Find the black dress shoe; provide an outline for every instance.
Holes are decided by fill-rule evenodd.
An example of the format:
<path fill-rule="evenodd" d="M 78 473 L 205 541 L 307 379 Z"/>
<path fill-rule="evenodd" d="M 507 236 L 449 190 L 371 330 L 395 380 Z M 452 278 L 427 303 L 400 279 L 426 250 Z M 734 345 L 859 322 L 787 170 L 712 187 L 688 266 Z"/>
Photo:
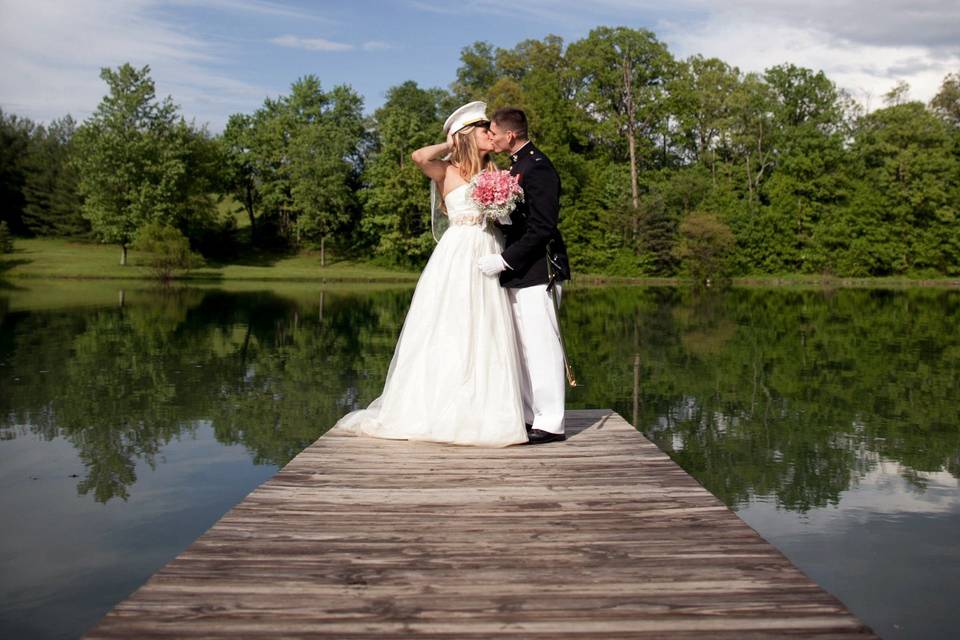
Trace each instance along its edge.
<path fill-rule="evenodd" d="M 533 428 L 532 424 L 526 423 L 525 424 L 525 428 L 528 435 Z"/>
<path fill-rule="evenodd" d="M 528 440 L 527 444 L 542 444 L 552 442 L 564 441 L 566 438 L 565 434 L 561 433 L 557 434 L 534 428 L 528 431 Z"/>

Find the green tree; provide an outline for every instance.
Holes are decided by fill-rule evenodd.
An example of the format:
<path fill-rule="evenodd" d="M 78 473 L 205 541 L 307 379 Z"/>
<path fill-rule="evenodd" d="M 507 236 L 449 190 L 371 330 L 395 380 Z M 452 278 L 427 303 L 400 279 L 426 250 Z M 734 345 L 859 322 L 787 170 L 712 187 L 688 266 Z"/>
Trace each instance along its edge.
<path fill-rule="evenodd" d="M 192 244 L 200 244 L 208 233 L 219 231 L 217 203 L 226 190 L 223 169 L 224 162 L 222 148 L 205 126 L 199 127 L 193 122 L 188 123 L 181 118 L 177 123 L 171 137 L 174 144 L 180 148 L 179 159 L 187 169 L 180 175 L 176 192 L 174 225 L 188 237 Z"/>
<path fill-rule="evenodd" d="M 358 203 L 356 195 L 362 168 L 361 147 L 366 134 L 362 112 L 362 98 L 347 86 L 337 86 L 327 95 L 328 100 L 320 116 L 302 128 L 291 144 L 290 155 L 290 170 L 292 203 L 298 214 L 297 225 L 298 235 L 319 240 L 321 249 L 321 266 L 325 265 L 325 248 L 327 239 L 356 218 Z"/>
<path fill-rule="evenodd" d="M 490 106 L 514 106 L 526 109 L 532 139 L 536 140 L 537 145 L 549 154 L 563 177 L 569 151 L 580 151 L 586 145 L 584 116 L 573 101 L 575 81 L 570 72 L 563 41 L 559 36 L 549 35 L 542 40 L 526 40 L 519 43 L 512 49 L 498 49 L 496 56 L 497 68 L 501 78 L 497 85 L 510 81 L 515 86 L 516 95 Z M 496 84 L 491 93 L 496 91 Z"/>
<path fill-rule="evenodd" d="M 9 228 L 9 226 L 5 220 L 0 221 L 0 253 L 7 254 L 13 252 L 13 238 Z"/>
<path fill-rule="evenodd" d="M 25 202 L 23 188 L 26 181 L 25 159 L 29 150 L 31 138 L 35 125 L 28 119 L 12 114 L 6 114 L 0 108 L 0 221 L 6 222 L 11 232 L 24 234 L 27 230 L 22 220 L 22 213 Z"/>
<path fill-rule="evenodd" d="M 831 228 L 834 237 L 841 239 L 833 248 L 838 270 L 845 274 L 878 276 L 916 272 L 954 274 L 960 271 L 960 161 L 955 150 L 956 140 L 946 123 L 917 102 L 908 102 L 878 110 L 862 118 L 852 148 L 853 157 L 850 168 L 855 184 L 849 207 Z"/>
<path fill-rule="evenodd" d="M 681 241 L 677 247 L 677 257 L 682 260 L 696 283 L 702 285 L 709 285 L 711 281 L 722 279 L 728 275 L 729 259 L 734 247 L 735 239 L 732 231 L 716 214 L 705 212 L 694 212 L 680 224 Z"/>
<path fill-rule="evenodd" d="M 677 73 L 667 84 L 670 103 L 676 122 L 674 147 L 683 161 L 702 163 L 709 167 L 714 184 L 717 180 L 717 163 L 727 159 L 729 140 L 727 134 L 733 106 L 731 99 L 740 82 L 740 70 L 716 58 L 706 58 L 696 55 L 678 65 Z"/>
<path fill-rule="evenodd" d="M 816 126 L 825 132 L 838 130 L 843 115 L 840 102 L 840 94 L 836 86 L 822 71 L 818 72 L 791 64 L 783 64 L 766 69 L 764 79 L 774 92 L 774 114 L 777 123 L 790 132 L 795 129 L 806 126 Z"/>
<path fill-rule="evenodd" d="M 824 249 L 823 226 L 835 212 L 845 204 L 849 186 L 844 171 L 846 158 L 845 141 L 851 133 L 845 118 L 845 98 L 824 73 L 791 65 L 782 65 L 766 70 L 764 77 L 772 92 L 774 108 L 775 165 L 762 191 L 768 202 L 761 215 L 770 230 L 763 252 L 758 252 L 756 259 L 766 272 L 806 272 L 823 270 L 827 263 Z"/>
<path fill-rule="evenodd" d="M 633 276 L 644 275 L 643 266 L 635 251 L 629 235 L 634 215 L 629 203 L 629 178 L 627 166 L 613 163 L 602 157 L 596 157 L 576 163 L 566 163 L 564 177 L 560 227 L 569 248 L 571 266 L 574 270 L 596 273 L 613 273 Z"/>
<path fill-rule="evenodd" d="M 960 127 L 960 73 L 954 73 L 945 77 L 940 89 L 936 95 L 932 100 L 930 106 L 937 115 L 956 127 Z"/>
<path fill-rule="evenodd" d="M 748 198 L 748 212 L 756 211 L 760 204 L 759 193 L 763 180 L 768 177 L 774 166 L 776 136 L 777 132 L 773 114 L 775 108 L 776 98 L 769 84 L 756 74 L 747 74 L 731 96 L 731 105 L 730 132 L 734 161 L 742 166 Z"/>
<path fill-rule="evenodd" d="M 460 58 L 461 64 L 457 69 L 455 82 L 451 86 L 453 96 L 461 103 L 485 98 L 489 89 L 496 83 L 499 75 L 497 70 L 494 46 L 487 42 L 479 41 L 462 49 Z"/>
<path fill-rule="evenodd" d="M 639 209 L 639 195 L 638 174 L 641 155 L 645 157 L 649 166 L 659 136 L 663 134 L 667 116 L 664 106 L 665 84 L 673 72 L 674 61 L 664 44 L 659 41 L 652 32 L 621 27 L 615 28 L 600 27 L 591 31 L 587 37 L 570 45 L 566 56 L 574 82 L 574 95 L 579 107 L 595 121 L 592 133 L 598 143 L 612 148 L 614 158 L 618 157 L 622 141 L 626 139 L 630 170 L 631 203 L 635 212 Z M 639 215 L 634 215 L 633 228 L 634 237 L 638 234 Z"/>
<path fill-rule="evenodd" d="M 261 241 L 267 240 L 266 236 L 286 242 L 290 238 L 292 203 L 291 186 L 289 176 L 289 144 L 292 137 L 292 126 L 282 97 L 275 99 L 267 98 L 261 108 L 253 114 L 250 135 L 250 162 L 261 205 L 261 212 L 257 228 Z"/>
<path fill-rule="evenodd" d="M 446 97 L 443 91 L 422 89 L 415 82 L 409 81 L 388 90 L 385 103 L 375 113 L 375 142 L 367 163 L 363 179 L 367 186 L 362 193 L 363 205 L 363 229 L 373 241 L 375 254 L 391 264 L 422 265 L 432 250 L 434 243 L 430 228 L 430 184 L 409 157 L 417 148 L 439 141 L 444 114 L 441 107 Z"/>
<path fill-rule="evenodd" d="M 240 202 L 249 220 L 251 246 L 256 246 L 258 214 L 261 203 L 260 191 L 257 186 L 261 179 L 256 161 L 254 117 L 243 114 L 234 114 L 229 117 L 223 133 L 219 138 L 225 163 L 223 178 L 226 189 Z"/>
<path fill-rule="evenodd" d="M 31 233 L 38 235 L 74 236 L 86 234 L 90 228 L 89 222 L 81 216 L 82 201 L 78 189 L 79 177 L 72 160 L 73 150 L 72 139 L 76 129 L 76 122 L 69 116 L 51 122 L 48 127 L 39 126 L 34 131 L 24 163 L 25 169 L 23 221 L 26 227 Z"/>
<path fill-rule="evenodd" d="M 258 234 L 275 236 L 288 245 L 298 245 L 302 239 L 317 240 L 322 244 L 346 223 L 357 221 L 355 193 L 358 189 L 356 178 L 362 170 L 366 134 L 360 97 L 349 87 L 339 86 L 328 92 L 323 90 L 319 77 L 308 75 L 293 82 L 289 95 L 269 99 L 250 117 L 239 115 L 232 117 L 223 138 L 231 164 L 228 182 L 239 197 L 250 215 L 259 203 Z"/>
<path fill-rule="evenodd" d="M 888 106 L 898 106 L 909 102 L 910 85 L 906 81 L 901 80 L 897 82 L 898 83 L 883 95 L 884 103 Z"/>
<path fill-rule="evenodd" d="M 83 214 L 91 223 L 94 232 L 102 241 L 121 245 L 121 264 L 126 264 L 128 246 L 135 238 L 138 229 L 149 221 L 186 228 L 197 215 L 212 215 L 213 202 L 207 194 L 209 158 L 202 157 L 198 167 L 197 147 L 207 148 L 207 134 L 186 123 L 169 97 L 161 101 L 157 99 L 149 67 L 136 69 L 127 63 L 115 70 L 103 68 L 100 76 L 109 86 L 109 94 L 103 98 L 93 115 L 79 128 L 74 138 L 76 144 L 75 165 L 80 177 L 79 189 L 84 199 Z"/>
<path fill-rule="evenodd" d="M 647 192 L 640 200 L 640 257 L 646 274 L 665 276 L 674 274 L 678 266 L 678 257 L 675 250 L 678 239 L 677 235 L 680 222 L 702 205 L 711 188 L 709 169 L 701 163 L 692 166 L 647 173 Z"/>

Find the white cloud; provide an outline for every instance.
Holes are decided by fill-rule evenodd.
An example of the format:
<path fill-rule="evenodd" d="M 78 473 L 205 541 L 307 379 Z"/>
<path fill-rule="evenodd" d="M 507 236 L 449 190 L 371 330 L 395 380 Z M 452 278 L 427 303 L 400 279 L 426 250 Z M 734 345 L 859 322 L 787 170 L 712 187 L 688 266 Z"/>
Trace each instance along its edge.
<path fill-rule="evenodd" d="M 918 472 L 896 462 L 868 455 L 875 467 L 856 480 L 845 490 L 840 493 L 838 505 L 818 508 L 802 514 L 790 513 L 777 506 L 770 496 L 757 496 L 752 501 L 737 508 L 737 514 L 749 524 L 761 531 L 769 539 L 781 539 L 797 534 L 797 520 L 801 521 L 805 533 L 835 533 L 848 526 L 861 526 L 868 519 L 877 517 L 900 518 L 911 515 L 930 516 L 958 512 L 957 492 L 960 484 L 949 472 Z M 908 477 L 916 478 L 914 482 L 908 481 Z"/>
<path fill-rule="evenodd" d="M 714 16 L 695 27 L 678 24 L 664 24 L 659 31 L 676 56 L 685 57 L 698 53 L 710 57 L 717 57 L 745 71 L 758 71 L 787 62 L 825 72 L 827 76 L 871 109 L 882 106 L 882 95 L 902 79 L 911 85 L 911 98 L 926 101 L 933 97 L 947 74 L 960 68 L 960 56 L 917 44 L 885 45 L 853 42 L 822 30 L 769 19 L 742 20 L 733 15 Z"/>
<path fill-rule="evenodd" d="M 410 0 L 407 5 L 413 9 L 425 12 L 446 15 L 461 15 L 472 8 L 476 8 L 467 3 L 461 5 L 453 6 L 423 2 L 416 0 Z"/>
<path fill-rule="evenodd" d="M 809 29 L 853 43 L 887 47 L 918 46 L 929 48 L 947 47 L 957 51 L 960 44 L 960 4 L 953 0 L 780 0 L 776 2 L 765 0 L 732 0 L 722 3 L 694 0 L 686 3 L 716 16 L 751 21 L 771 21 L 803 29 Z"/>
<path fill-rule="evenodd" d="M 823 71 L 835 82 L 871 109 L 882 106 L 882 95 L 902 80 L 911 84 L 911 98 L 927 101 L 935 95 L 946 74 L 960 70 L 960 4 L 953 0 L 781 0 L 775 3 L 764 0 L 729 0 L 723 3 L 707 0 L 681 0 L 673 5 L 684 10 L 682 21 L 660 23 L 655 30 L 670 46 L 675 55 L 685 57 L 696 53 L 719 58 L 746 71 L 756 71 L 787 62 Z M 627 4 L 626 0 L 602 0 L 609 6 Z"/>
<path fill-rule="evenodd" d="M 0 0 L 0 59 L 4 60 L 0 74 L 0 107 L 40 121 L 47 121 L 70 113 L 80 121 L 90 115 L 107 90 L 99 77 L 100 67 L 117 67 L 126 61 L 136 66 L 150 65 L 159 96 L 173 95 L 185 115 L 219 128 L 230 112 L 247 109 L 261 100 L 267 91 L 217 70 L 226 53 L 219 48 L 159 18 L 157 13 L 161 3 L 156 0 L 126 0 L 122 3 L 103 0 L 77 0 L 70 2 L 51 0 L 33 0 L 29 3 Z"/>
<path fill-rule="evenodd" d="M 913 45 L 933 48 L 942 46 L 957 51 L 960 46 L 960 4 L 955 0 L 675 0 L 667 4 L 659 0 L 592 0 L 588 3 L 581 0 L 526 0 L 521 11 L 536 13 L 547 19 L 566 22 L 575 17 L 583 25 L 585 15 L 592 14 L 596 20 L 621 19 L 607 24 L 631 24 L 631 20 L 641 16 L 682 16 L 685 24 L 736 21 L 744 25 L 772 22 L 804 30 L 812 29 L 857 43 L 885 46 Z M 457 9 L 475 12 L 511 10 L 515 0 L 465 0 Z M 413 6 L 426 10 L 432 10 L 425 2 L 414 2 Z"/>
<path fill-rule="evenodd" d="M 359 48 L 353 44 L 333 41 L 323 38 L 307 38 L 291 35 L 284 35 L 270 39 L 271 43 L 285 47 L 310 51 L 320 51 L 331 52 L 352 51 Z M 358 47 L 364 51 L 380 51 L 394 48 L 389 43 L 381 41 L 366 41 Z"/>
<path fill-rule="evenodd" d="M 787 62 L 824 71 L 833 81 L 872 108 L 882 106 L 880 97 L 901 79 L 912 85 L 911 97 L 926 101 L 936 93 L 946 74 L 960 70 L 960 2 L 953 0 L 678 0 L 666 4 L 659 0 L 528 0 L 518 5 L 514 0 L 464 0 L 456 6 L 458 14 L 535 16 L 542 21 L 545 33 L 560 26 L 564 32 L 577 34 L 574 39 L 584 36 L 593 24 L 620 25 L 653 30 L 679 58 L 699 53 L 709 57 L 718 57 L 747 71 L 761 71 L 771 66 Z M 419 0 L 408 3 L 411 8 L 441 14 L 446 6 Z"/>
<path fill-rule="evenodd" d="M 127 62 L 139 66 L 150 64 L 159 95 L 172 94 L 186 114 L 219 129 L 229 113 L 254 110 L 265 96 L 283 89 L 258 85 L 240 78 L 283 76 L 265 71 L 265 64 L 283 65 L 281 58 L 240 69 L 247 48 L 269 46 L 263 33 L 294 34 L 304 25 L 322 26 L 320 33 L 347 34 L 345 27 L 323 16 L 312 4 L 259 0 L 0 0 L 0 108 L 43 121 L 70 113 L 80 120 L 90 115 L 105 91 L 98 69 Z M 697 53 L 718 57 L 747 71 L 759 71 L 785 61 L 825 71 L 833 80 L 872 107 L 881 106 L 881 96 L 901 79 L 911 84 L 913 98 L 926 101 L 934 95 L 945 75 L 960 70 L 960 3 L 955 0 L 779 0 L 676 0 L 670 4 L 655 0 L 528 0 L 516 6 L 515 0 L 464 0 L 453 9 L 439 0 L 408 0 L 404 6 L 420 20 L 445 21 L 481 15 L 508 16 L 537 25 L 540 38 L 551 32 L 563 33 L 568 41 L 582 37 L 597 23 L 652 28 L 679 58 Z M 271 40 L 277 46 L 320 52 L 404 50 L 404 43 L 388 43 L 359 32 L 346 41 L 286 35 Z M 225 25 L 215 38 L 209 25 L 222 19 L 224 25 L 240 24 L 236 31 Z M 494 34 L 465 35 L 463 43 Z M 443 84 L 451 78 L 438 77 L 431 82 Z"/>
<path fill-rule="evenodd" d="M 355 49 L 354 45 L 350 44 L 332 41 L 322 38 L 304 38 L 292 35 L 286 35 L 277 37 L 271 39 L 270 42 L 284 47 L 300 49 L 311 51 L 349 51 Z"/>
<path fill-rule="evenodd" d="M 362 48 L 367 51 L 374 51 L 387 50 L 393 48 L 390 44 L 382 41 L 370 41 L 363 43 Z"/>
<path fill-rule="evenodd" d="M 326 22 L 330 21 L 321 16 L 292 8 L 287 5 L 267 0 L 168 0 L 170 4 L 185 6 L 201 7 L 211 9 L 255 14 L 267 16 L 293 19 Z"/>

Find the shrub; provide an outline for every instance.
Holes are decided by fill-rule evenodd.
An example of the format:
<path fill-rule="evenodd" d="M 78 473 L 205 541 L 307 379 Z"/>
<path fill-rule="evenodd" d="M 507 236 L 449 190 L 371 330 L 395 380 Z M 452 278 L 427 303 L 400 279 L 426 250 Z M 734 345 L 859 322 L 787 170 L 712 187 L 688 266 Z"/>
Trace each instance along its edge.
<path fill-rule="evenodd" d="M 11 253 L 13 250 L 13 238 L 8 225 L 6 221 L 0 221 L 0 253 Z"/>
<path fill-rule="evenodd" d="M 177 272 L 187 272 L 201 263 L 200 257 L 191 250 L 189 240 L 176 228 L 156 223 L 151 223 L 141 228 L 138 232 L 134 248 L 148 254 L 147 263 L 156 278 L 163 282 L 169 282 Z"/>
<path fill-rule="evenodd" d="M 697 285 L 708 285 L 713 281 L 723 281 L 729 276 L 730 258 L 736 243 L 732 230 L 713 213 L 695 212 L 684 219 L 680 226 L 680 242 L 676 250 L 677 257 L 681 259 Z"/>

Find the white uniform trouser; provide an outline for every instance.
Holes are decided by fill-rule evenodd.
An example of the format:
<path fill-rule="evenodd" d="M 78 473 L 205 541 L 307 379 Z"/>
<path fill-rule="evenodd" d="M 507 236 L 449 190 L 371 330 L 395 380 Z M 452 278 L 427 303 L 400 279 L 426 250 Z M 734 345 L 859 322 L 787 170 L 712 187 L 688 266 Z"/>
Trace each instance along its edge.
<path fill-rule="evenodd" d="M 544 284 L 521 288 L 507 288 L 517 332 L 522 372 L 521 380 L 523 405 L 525 420 L 535 428 L 552 433 L 564 433 L 565 375 L 558 323 L 552 299 Z M 562 289 L 558 284 L 556 288 L 558 300 Z"/>

